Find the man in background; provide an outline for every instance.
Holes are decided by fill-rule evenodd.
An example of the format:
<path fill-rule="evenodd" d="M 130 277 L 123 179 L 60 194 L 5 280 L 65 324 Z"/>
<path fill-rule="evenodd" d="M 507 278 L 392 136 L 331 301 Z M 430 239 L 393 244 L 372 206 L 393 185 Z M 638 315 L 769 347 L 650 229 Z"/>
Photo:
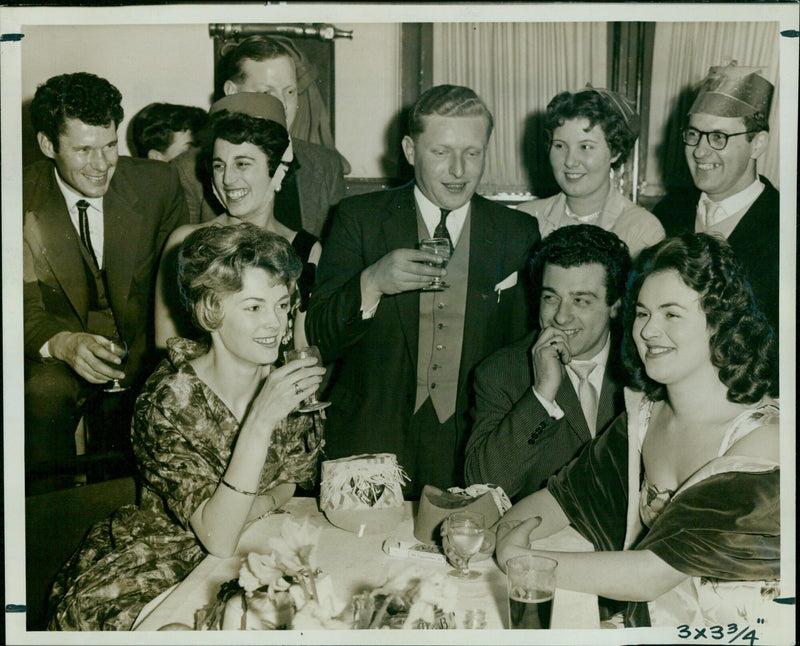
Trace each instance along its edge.
<path fill-rule="evenodd" d="M 695 185 L 692 189 L 666 196 L 652 211 L 662 222 L 668 237 L 687 232 L 708 232 L 726 238 L 746 272 L 758 305 L 778 336 L 780 237 L 779 194 L 766 177 L 757 174 L 757 161 L 764 153 L 769 142 L 769 125 L 767 120 L 774 88 L 755 68 L 739 67 L 734 62 L 725 67 L 713 67 L 701 85 L 697 97 L 689 111 L 686 125 L 681 132 L 687 164 Z M 775 362 L 775 384 L 777 384 L 777 362 Z"/>
<path fill-rule="evenodd" d="M 306 320 L 308 339 L 320 347 L 325 361 L 338 363 L 330 393 L 325 452 L 330 459 L 361 453 L 393 453 L 411 478 L 404 495 L 417 499 L 425 483 L 444 488 L 462 484 L 466 415 L 473 367 L 489 353 L 523 335 L 528 330 L 528 303 L 518 271 L 524 269 L 532 247 L 540 240 L 535 219 L 475 195 L 485 167 L 486 149 L 493 126 L 492 115 L 481 99 L 469 88 L 442 84 L 425 92 L 409 112 L 409 134 L 402 141 L 403 153 L 414 169 L 415 181 L 401 188 L 344 199 L 335 212 L 330 233 L 323 250 Z M 447 237 L 453 251 L 446 270 L 448 287 L 441 291 L 421 291 L 437 276 L 445 275 L 436 254 L 417 248 L 419 239 Z"/>
<path fill-rule="evenodd" d="M 292 137 L 294 161 L 275 200 L 275 215 L 278 220 L 293 230 L 305 229 L 320 238 L 331 208 L 344 196 L 344 185 L 342 157 L 335 151 L 320 145 Z M 282 102 L 287 117 L 287 130 L 291 133 L 298 106 L 297 67 L 292 52 L 276 39 L 252 35 L 223 54 L 218 64 L 217 77 L 225 96 L 241 92 L 263 92 L 273 95 Z M 202 165 L 197 163 L 199 148 L 195 147 L 178 156 L 173 162 L 178 169 L 186 196 L 191 223 L 207 221 L 222 213 L 222 207 L 211 191 L 210 182 L 203 174 Z"/>
<path fill-rule="evenodd" d="M 559 228 L 544 239 L 532 259 L 532 284 L 539 302 L 539 326 L 522 340 L 497 351 L 478 366 L 475 375 L 474 423 L 466 448 L 466 480 L 468 484 L 491 482 L 501 486 L 513 500 L 521 499 L 544 486 L 547 479 L 578 454 L 583 446 L 602 432 L 624 408 L 622 393 L 623 376 L 620 353 L 618 316 L 631 263 L 628 247 L 614 234 L 594 225 L 577 225 Z"/>
<path fill-rule="evenodd" d="M 155 272 L 163 244 L 171 231 L 186 217 L 186 208 L 176 171 L 160 162 L 118 156 L 117 129 L 123 117 L 120 92 L 106 80 L 87 73 L 57 75 L 38 87 L 30 106 L 31 117 L 41 151 L 48 159 L 30 165 L 23 170 L 23 230 L 25 390 L 25 455 L 27 475 L 47 479 L 52 487 L 70 483 L 60 477 L 66 465 L 73 463 L 76 453 L 75 430 L 89 396 L 102 396 L 101 386 L 116 378 L 133 393 L 152 368 L 152 303 Z M 122 405 L 105 428 L 95 428 L 96 435 L 119 431 L 123 442 L 127 437 L 131 398 L 115 400 Z"/>
<path fill-rule="evenodd" d="M 206 123 L 209 115 L 200 107 L 165 103 L 151 103 L 137 113 L 130 122 L 131 136 L 136 156 L 143 158 L 169 161 L 195 145 L 199 133 Z"/>

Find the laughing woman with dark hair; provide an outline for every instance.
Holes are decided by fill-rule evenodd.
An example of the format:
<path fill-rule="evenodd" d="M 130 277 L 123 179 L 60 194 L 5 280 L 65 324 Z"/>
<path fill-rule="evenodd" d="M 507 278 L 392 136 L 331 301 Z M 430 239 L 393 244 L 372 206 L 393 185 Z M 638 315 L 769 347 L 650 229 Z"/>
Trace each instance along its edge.
<path fill-rule="evenodd" d="M 548 483 L 547 488 L 522 500 L 506 516 L 508 530 L 499 529 L 498 562 L 529 551 L 529 542 L 571 524 L 595 545 L 596 553 L 546 553 L 559 561 L 559 586 L 623 602 L 620 618 L 626 626 L 722 625 L 771 620 L 780 572 L 779 453 L 779 405 L 767 395 L 770 384 L 767 360 L 774 335 L 763 314 L 755 308 L 752 292 L 727 242 L 705 234 L 687 234 L 678 238 L 670 238 L 640 253 L 626 290 L 624 356 L 638 391 L 626 390 L 626 413 Z"/>
<path fill-rule="evenodd" d="M 290 318 L 292 334 L 288 335 L 286 346 L 302 347 L 307 345 L 304 326 L 306 305 L 314 282 L 316 266 L 321 254 L 321 245 L 315 236 L 305 230 L 295 231 L 274 218 L 274 203 L 293 157 L 283 106 L 279 100 L 269 94 L 244 92 L 224 97 L 211 106 L 207 138 L 200 162 L 208 166 L 214 193 L 226 211 L 212 220 L 198 224 L 189 224 L 177 228 L 167 240 L 156 287 L 155 322 L 155 341 L 158 347 L 166 349 L 168 339 L 175 336 L 196 336 L 200 331 L 194 327 L 177 293 L 175 253 L 181 241 L 193 231 L 206 226 L 223 227 L 247 221 L 288 240 L 304 264 L 298 284 L 299 298 Z"/>

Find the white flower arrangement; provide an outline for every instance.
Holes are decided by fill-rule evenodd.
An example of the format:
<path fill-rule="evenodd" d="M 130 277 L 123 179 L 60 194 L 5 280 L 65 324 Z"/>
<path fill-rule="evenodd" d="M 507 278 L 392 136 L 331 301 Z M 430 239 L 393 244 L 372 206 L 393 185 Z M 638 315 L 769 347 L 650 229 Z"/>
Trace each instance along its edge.
<path fill-rule="evenodd" d="M 266 554 L 250 553 L 243 558 L 238 577 L 222 585 L 215 600 L 197 612 L 195 618 L 195 630 L 231 629 L 254 630 L 333 628 L 350 628 L 348 624 L 334 618 L 343 611 L 345 605 L 336 597 L 330 577 L 317 568 L 316 551 L 322 528 L 314 525 L 307 517 L 300 522 L 289 516 L 283 522 L 280 536 L 268 540 L 269 550 Z M 238 605 L 240 612 L 230 611 Z"/>

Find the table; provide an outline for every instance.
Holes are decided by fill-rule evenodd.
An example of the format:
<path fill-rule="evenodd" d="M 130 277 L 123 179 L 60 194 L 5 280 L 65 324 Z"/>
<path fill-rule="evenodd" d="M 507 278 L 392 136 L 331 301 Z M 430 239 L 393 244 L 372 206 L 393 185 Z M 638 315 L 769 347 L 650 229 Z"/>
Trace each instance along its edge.
<path fill-rule="evenodd" d="M 414 540 L 412 503 L 405 502 L 403 520 L 391 534 L 358 536 L 331 525 L 318 509 L 316 499 L 297 497 L 288 502 L 284 509 L 297 518 L 309 517 L 311 522 L 323 528 L 318 547 L 318 560 L 321 570 L 330 575 L 342 600 L 346 600 L 368 586 L 375 587 L 385 582 L 391 576 L 416 564 L 428 571 L 437 568 L 446 571 L 449 565 L 391 557 L 383 552 L 382 545 L 387 538 L 408 541 Z M 223 559 L 209 555 L 181 582 L 149 604 L 140 615 L 134 630 L 156 630 L 169 623 L 178 622 L 193 626 L 194 612 L 215 596 L 221 584 L 237 576 L 242 556 L 251 552 L 264 553 L 267 538 L 278 535 L 286 514 L 274 514 L 255 522 L 245 529 L 235 556 Z M 483 576 L 473 581 L 458 581 L 458 605 L 456 620 L 458 626 L 469 610 L 480 608 L 486 613 L 486 629 L 508 628 L 506 578 L 491 557 L 470 564 L 470 568 L 480 572 Z M 599 616 L 596 595 L 556 589 L 551 628 L 599 628 Z M 535 544 L 536 548 L 580 551 L 592 551 L 592 546 L 573 530 L 569 528 Z"/>

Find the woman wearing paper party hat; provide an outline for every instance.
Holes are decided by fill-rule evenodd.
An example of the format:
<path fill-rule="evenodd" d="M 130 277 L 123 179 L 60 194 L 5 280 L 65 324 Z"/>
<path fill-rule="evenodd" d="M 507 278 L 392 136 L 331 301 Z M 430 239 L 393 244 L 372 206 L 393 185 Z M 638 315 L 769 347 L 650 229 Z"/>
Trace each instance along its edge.
<path fill-rule="evenodd" d="M 604 89 L 589 86 L 577 92 L 561 92 L 548 103 L 545 118 L 545 131 L 552 170 L 561 192 L 553 196 L 520 204 L 517 208 L 536 217 L 542 237 L 561 227 L 573 224 L 593 224 L 614 233 L 627 244 L 632 255 L 664 238 L 664 230 L 657 218 L 625 197 L 612 183 L 613 172 L 623 166 L 639 134 L 639 118 L 631 101 L 619 93 Z"/>

